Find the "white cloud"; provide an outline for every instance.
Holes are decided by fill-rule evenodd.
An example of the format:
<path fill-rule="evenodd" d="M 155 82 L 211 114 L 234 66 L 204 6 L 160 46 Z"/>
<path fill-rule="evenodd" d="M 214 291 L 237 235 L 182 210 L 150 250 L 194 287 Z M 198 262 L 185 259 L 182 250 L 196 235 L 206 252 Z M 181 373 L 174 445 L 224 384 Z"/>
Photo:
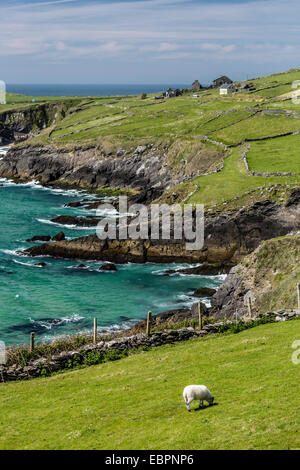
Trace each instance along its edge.
<path fill-rule="evenodd" d="M 144 59 L 149 64 L 151 60 L 166 59 L 181 61 L 203 60 L 209 63 L 222 60 L 250 62 L 273 61 L 275 65 L 281 56 L 283 64 L 298 60 L 299 39 L 299 29 L 298 20 L 300 9 L 299 0 L 289 0 L 289 6 L 284 0 L 269 0 L 244 3 L 225 4 L 188 2 L 181 0 L 154 0 L 98 3 L 87 0 L 80 3 L 73 0 L 50 0 L 44 2 L 19 4 L 13 7 L 6 4 L 1 6 L 0 29 L 0 57 L 11 58 L 11 68 L 17 68 L 14 56 L 25 57 L 40 63 L 71 61 L 77 58 L 94 61 L 117 57 L 136 61 L 138 68 Z"/>

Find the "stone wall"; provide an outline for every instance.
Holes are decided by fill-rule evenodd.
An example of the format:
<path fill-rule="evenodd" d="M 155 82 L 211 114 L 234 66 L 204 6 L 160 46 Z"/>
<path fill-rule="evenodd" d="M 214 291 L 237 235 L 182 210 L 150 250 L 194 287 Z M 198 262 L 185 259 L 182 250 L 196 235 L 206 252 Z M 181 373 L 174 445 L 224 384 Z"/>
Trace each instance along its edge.
<path fill-rule="evenodd" d="M 85 346 L 80 349 L 72 351 L 65 351 L 47 358 L 41 358 L 31 362 L 25 366 L 16 365 L 8 366 L 4 365 L 0 366 L 0 382 L 24 380 L 39 377 L 70 368 L 69 363 L 79 365 L 84 363 L 84 359 L 88 353 L 106 352 L 111 351 L 122 353 L 123 352 L 146 347 L 148 348 L 157 347 L 206 336 L 209 334 L 215 334 L 223 331 L 225 323 L 229 327 L 235 324 L 235 320 L 232 321 L 228 320 L 223 320 L 212 324 L 205 325 L 201 331 L 191 328 L 186 328 L 175 330 L 167 330 L 160 332 L 155 332 L 149 336 L 141 333 L 128 337 L 125 336 L 108 341 L 101 341 L 95 344 L 90 344 Z M 270 312 L 265 315 L 270 317 L 270 322 L 280 322 L 292 320 L 300 316 L 300 312 L 296 311 L 288 311 L 282 310 L 277 312 Z M 248 318 L 243 319 L 244 323 L 257 319 L 258 317 L 252 319 Z"/>

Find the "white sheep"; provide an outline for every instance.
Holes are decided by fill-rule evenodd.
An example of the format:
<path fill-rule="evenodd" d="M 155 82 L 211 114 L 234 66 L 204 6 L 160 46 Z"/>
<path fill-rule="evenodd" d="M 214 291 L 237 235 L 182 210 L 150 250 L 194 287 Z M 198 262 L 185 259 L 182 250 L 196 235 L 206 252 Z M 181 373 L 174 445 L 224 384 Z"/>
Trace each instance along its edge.
<path fill-rule="evenodd" d="M 211 393 L 206 386 L 202 385 L 190 385 L 185 387 L 183 393 L 183 397 L 187 407 L 187 411 L 191 412 L 190 405 L 194 400 L 199 400 L 199 407 L 200 409 L 203 405 L 203 400 L 207 401 L 211 406 L 214 402 L 214 398 Z"/>

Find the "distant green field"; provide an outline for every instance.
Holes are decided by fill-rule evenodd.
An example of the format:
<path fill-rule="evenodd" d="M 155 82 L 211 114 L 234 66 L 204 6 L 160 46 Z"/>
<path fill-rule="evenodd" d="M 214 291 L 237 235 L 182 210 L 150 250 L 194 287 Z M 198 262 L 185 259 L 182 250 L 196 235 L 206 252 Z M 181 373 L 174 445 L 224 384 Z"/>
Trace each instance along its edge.
<path fill-rule="evenodd" d="M 162 347 L 117 361 L 27 382 L 0 384 L 1 411 L 0 418 L 0 449 L 168 449 L 172 450 L 219 449 L 300 449 L 299 387 L 300 367 L 292 363 L 292 343 L 300 338 L 300 320 L 285 323 L 260 326 L 235 335 L 215 336 L 170 346 Z M 216 406 L 195 410 L 198 404 L 194 401 L 191 414 L 187 412 L 182 396 L 183 387 L 193 383 L 206 385 L 215 396 Z"/>
<path fill-rule="evenodd" d="M 250 170 L 261 172 L 291 172 L 291 171 L 300 175 L 300 135 L 294 135 L 272 140 L 273 141 L 265 141 L 252 143 L 250 151 L 247 156 Z"/>

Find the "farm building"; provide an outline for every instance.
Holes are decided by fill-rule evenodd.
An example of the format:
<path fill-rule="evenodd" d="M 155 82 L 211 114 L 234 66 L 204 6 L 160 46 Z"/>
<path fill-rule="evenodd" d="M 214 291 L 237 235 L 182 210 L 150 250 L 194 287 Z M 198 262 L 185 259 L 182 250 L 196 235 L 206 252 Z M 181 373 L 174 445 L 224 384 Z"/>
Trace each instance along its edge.
<path fill-rule="evenodd" d="M 225 76 L 221 76 L 223 77 L 217 78 L 217 79 L 213 81 L 213 87 L 219 88 L 220 87 L 225 84 L 230 84 L 234 82 L 229 78 Z"/>
<path fill-rule="evenodd" d="M 195 92 L 200 91 L 202 87 L 198 80 L 195 80 L 192 85 L 192 91 Z"/>
<path fill-rule="evenodd" d="M 178 89 L 169 88 L 166 92 L 163 93 L 163 96 L 167 98 L 171 98 L 173 97 L 180 96 L 182 94 L 180 90 Z"/>
<path fill-rule="evenodd" d="M 236 89 L 232 82 L 231 84 L 225 84 L 220 87 L 220 95 L 226 95 L 230 93 L 234 93 L 236 90 Z"/>

